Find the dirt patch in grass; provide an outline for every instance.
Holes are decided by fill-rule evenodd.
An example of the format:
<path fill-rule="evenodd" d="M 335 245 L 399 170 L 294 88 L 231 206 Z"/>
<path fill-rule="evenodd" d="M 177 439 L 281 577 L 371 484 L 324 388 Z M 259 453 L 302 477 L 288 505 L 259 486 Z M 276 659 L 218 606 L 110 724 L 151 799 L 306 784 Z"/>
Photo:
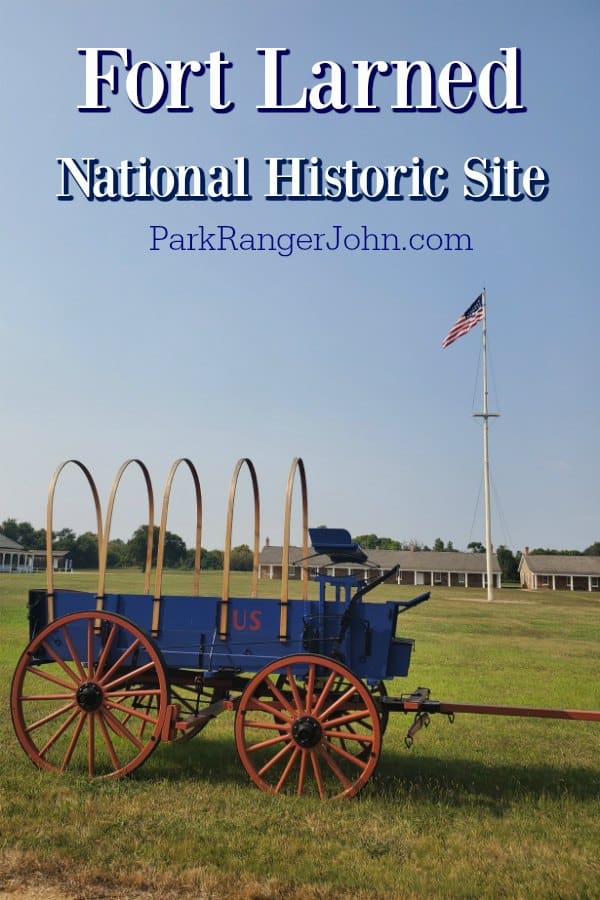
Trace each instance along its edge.
<path fill-rule="evenodd" d="M 180 873 L 139 869 L 134 872 L 125 872 L 119 877 L 83 867 L 78 869 L 59 864 L 40 864 L 33 854 L 16 851 L 0 852 L 0 900 L 113 900 L 117 897 L 121 900 L 181 900 L 188 897 L 197 900 L 301 900 L 341 900 L 345 893 L 328 888 L 286 885 L 276 880 L 259 881 L 244 879 L 236 880 L 229 874 L 199 867 L 186 870 Z M 376 900 L 376 894 L 352 893 L 353 900 Z"/>

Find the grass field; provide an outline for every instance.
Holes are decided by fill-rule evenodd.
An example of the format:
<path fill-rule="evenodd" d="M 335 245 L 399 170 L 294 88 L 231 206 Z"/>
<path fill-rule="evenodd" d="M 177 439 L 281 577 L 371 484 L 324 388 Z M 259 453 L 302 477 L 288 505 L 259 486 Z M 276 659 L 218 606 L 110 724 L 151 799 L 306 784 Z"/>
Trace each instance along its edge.
<path fill-rule="evenodd" d="M 3 699 L 0 726 L 0 897 L 91 898 L 378 898 L 488 898 L 600 898 L 600 724 L 460 715 L 452 726 L 442 715 L 419 733 L 410 752 L 402 743 L 411 718 L 392 714 L 376 775 L 357 799 L 323 804 L 314 799 L 269 797 L 250 784 L 235 751 L 232 714 L 226 713 L 190 742 L 163 745 L 128 779 L 104 782 L 40 772 L 30 763 L 13 734 L 7 697 L 15 664 L 27 641 L 26 594 L 30 587 L 44 586 L 43 576 L 0 575 L 0 671 Z M 435 590 L 430 601 L 401 617 L 402 633 L 417 640 L 409 679 L 387 684 L 392 695 L 426 684 L 439 700 L 600 709 L 600 595 L 501 590 L 493 606 L 483 601 L 482 591 Z M 139 572 L 110 572 L 108 588 L 125 592 L 143 589 Z M 166 572 L 164 593 L 186 593 L 190 588 L 190 575 Z M 95 589 L 93 575 L 73 575 L 64 579 L 65 586 Z M 219 573 L 203 573 L 203 593 L 220 594 Z M 232 574 L 232 594 L 248 595 L 249 576 Z M 407 589 L 383 586 L 375 594 L 383 599 L 411 596 Z M 261 582 L 262 596 L 277 596 L 279 584 Z"/>

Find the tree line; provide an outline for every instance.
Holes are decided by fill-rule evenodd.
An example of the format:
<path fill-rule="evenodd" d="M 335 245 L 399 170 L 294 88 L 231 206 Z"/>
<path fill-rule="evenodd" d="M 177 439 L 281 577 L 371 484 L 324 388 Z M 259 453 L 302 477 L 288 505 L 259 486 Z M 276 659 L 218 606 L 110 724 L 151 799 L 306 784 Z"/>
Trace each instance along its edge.
<path fill-rule="evenodd" d="M 98 564 L 98 537 L 90 531 L 78 535 L 69 527 L 53 533 L 53 549 L 69 551 L 75 569 L 95 569 Z M 114 539 L 109 542 L 107 556 L 107 567 L 112 568 L 134 566 L 144 568 L 146 560 L 148 525 L 140 525 L 128 540 Z M 452 552 L 456 549 L 451 540 L 445 541 L 437 536 L 431 547 L 415 539 L 401 541 L 367 532 L 352 538 L 366 550 L 378 549 L 387 550 L 415 550 L 441 552 Z M 28 521 L 20 522 L 13 518 L 9 518 L 0 523 L 0 533 L 22 545 L 27 550 L 46 550 L 46 529 L 35 529 Z M 183 539 L 177 534 L 165 531 L 164 566 L 171 568 L 193 568 L 196 549 L 187 547 Z M 522 554 L 501 545 L 495 550 L 504 583 L 519 581 L 518 568 Z M 235 571 L 251 571 L 253 567 L 253 553 L 246 543 L 231 549 L 231 569 Z M 584 550 L 559 550 L 536 547 L 528 552 L 532 555 L 600 555 L 600 541 L 596 541 Z M 218 549 L 208 550 L 201 547 L 201 569 L 223 569 L 224 552 Z M 485 547 L 479 540 L 468 543 L 468 550 L 474 553 L 485 553 Z M 159 528 L 154 525 L 153 556 L 152 564 L 156 566 Z"/>
<path fill-rule="evenodd" d="M 71 528 L 64 528 L 53 533 L 52 545 L 54 550 L 68 551 L 75 569 L 94 569 L 98 567 L 98 542 L 96 533 L 87 532 L 77 535 Z M 107 567 L 114 568 L 134 566 L 143 568 L 146 562 L 148 525 L 140 525 L 126 542 L 116 538 L 109 542 L 107 550 Z M 46 550 L 46 529 L 36 529 L 28 522 L 20 522 L 13 518 L 9 518 L 0 523 L 0 533 L 23 546 L 27 550 Z M 196 548 L 188 548 L 180 535 L 165 531 L 164 563 L 166 567 L 193 568 Z M 235 571 L 251 571 L 253 567 L 253 554 L 248 545 L 243 544 L 231 549 L 231 569 Z M 218 549 L 210 550 L 201 547 L 201 569 L 223 569 L 224 552 Z M 159 527 L 154 525 L 152 565 L 156 565 L 158 546 Z"/>

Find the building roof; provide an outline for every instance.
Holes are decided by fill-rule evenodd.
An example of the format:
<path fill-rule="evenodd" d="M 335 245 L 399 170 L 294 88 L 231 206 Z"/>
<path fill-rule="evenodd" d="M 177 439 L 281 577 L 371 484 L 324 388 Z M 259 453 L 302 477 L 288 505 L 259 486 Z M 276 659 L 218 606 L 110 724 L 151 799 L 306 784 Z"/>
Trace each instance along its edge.
<path fill-rule="evenodd" d="M 399 563 L 401 570 L 412 571 L 458 572 L 481 573 L 486 572 L 486 555 L 482 553 L 451 551 L 444 552 L 408 550 L 368 550 L 368 562 L 379 568 L 388 569 Z M 270 545 L 262 548 L 259 560 L 262 565 L 281 565 L 283 547 Z M 307 562 L 314 567 L 332 567 L 330 557 L 324 555 L 312 556 L 314 550 L 310 547 L 308 553 L 312 558 Z M 290 546 L 289 565 L 299 564 L 302 559 L 302 547 Z M 492 563 L 493 573 L 500 573 L 501 569 L 494 553 Z M 337 568 L 365 568 L 353 563 L 349 564 L 337 564 Z"/>
<path fill-rule="evenodd" d="M 70 555 L 71 551 L 69 550 L 59 550 L 53 549 L 52 554 L 53 558 L 61 558 Z M 36 549 L 27 551 L 29 554 L 35 557 L 41 557 L 46 558 L 46 549 Z"/>
<path fill-rule="evenodd" d="M 24 551 L 22 545 L 0 533 L 0 550 L 5 551 Z"/>
<path fill-rule="evenodd" d="M 565 575 L 600 576 L 600 556 L 583 555 L 579 556 L 554 554 L 549 555 L 537 554 L 526 554 L 521 557 L 520 568 L 526 565 L 531 572 L 538 575 Z"/>

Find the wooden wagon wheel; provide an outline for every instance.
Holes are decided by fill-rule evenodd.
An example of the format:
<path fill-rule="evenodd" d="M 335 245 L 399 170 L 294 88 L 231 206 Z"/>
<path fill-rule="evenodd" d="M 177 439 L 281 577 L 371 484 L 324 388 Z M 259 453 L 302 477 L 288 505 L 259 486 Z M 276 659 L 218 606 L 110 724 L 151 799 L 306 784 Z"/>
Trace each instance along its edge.
<path fill-rule="evenodd" d="M 266 666 L 248 684 L 241 697 L 236 714 L 235 727 L 236 746 L 242 763 L 253 782 L 264 791 L 271 793 L 313 794 L 323 799 L 352 797 L 368 782 L 378 762 L 381 746 L 381 725 L 375 704 L 367 687 L 339 662 L 313 654 L 300 654 L 285 657 Z"/>
<path fill-rule="evenodd" d="M 119 777 L 132 772 L 149 756 L 158 744 L 169 701 L 169 686 L 161 655 L 154 641 L 129 620 L 107 611 L 81 611 L 59 618 L 42 630 L 31 642 L 19 660 L 13 679 L 11 693 L 11 714 L 18 740 L 35 765 L 46 770 L 84 772 L 90 776 Z"/>

